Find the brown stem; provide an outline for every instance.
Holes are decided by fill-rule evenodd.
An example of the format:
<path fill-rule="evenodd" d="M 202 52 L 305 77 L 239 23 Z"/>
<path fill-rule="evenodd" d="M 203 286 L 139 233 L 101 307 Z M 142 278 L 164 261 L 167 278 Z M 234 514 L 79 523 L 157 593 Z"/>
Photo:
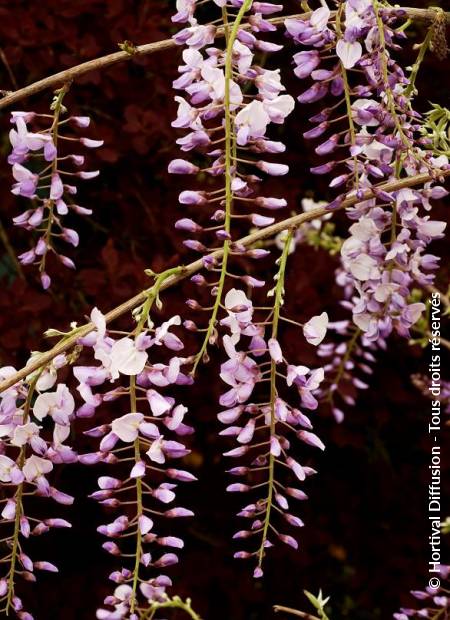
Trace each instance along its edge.
<path fill-rule="evenodd" d="M 285 613 L 302 618 L 305 620 L 321 620 L 316 616 L 312 615 L 308 613 L 297 610 L 283 606 L 277 605 L 276 604 L 273 608 L 275 612 L 281 612 Z"/>
<path fill-rule="evenodd" d="M 51 361 L 58 355 L 64 353 L 73 347 L 80 338 L 85 336 L 95 329 L 94 323 L 89 322 L 62 339 L 50 350 L 34 357 L 29 364 L 12 375 L 7 379 L 0 383 L 0 393 Z M 252 245 L 259 241 L 272 237 L 285 230 L 298 227 L 302 224 L 330 213 L 326 207 L 316 209 L 293 216 L 250 234 L 236 242 L 247 247 Z M 432 180 L 432 176 L 426 173 L 389 182 L 377 187 L 378 190 L 392 192 L 404 188 L 423 184 Z M 122 304 L 107 313 L 105 317 L 108 323 L 128 312 L 146 301 L 148 294 L 148 290 L 144 290 Z M 203 259 L 201 258 L 180 269 L 180 272 L 166 278 L 162 283 L 159 290 L 161 291 L 171 287 L 203 268 Z M 362 197 L 357 198 L 354 192 L 340 204 L 339 210 L 353 206 L 355 203 L 370 199 L 374 194 L 367 189 Z M 224 253 L 222 248 L 210 253 L 218 262 Z M 440 171 L 440 176 L 450 176 L 450 170 Z"/>
<path fill-rule="evenodd" d="M 172 39 L 167 39 L 134 47 L 133 52 L 127 51 L 120 51 L 97 58 L 80 64 L 42 79 L 14 92 L 8 93 L 0 102 L 0 109 L 5 108 L 27 97 L 48 89 L 53 89 L 92 71 L 101 70 L 118 63 L 131 60 L 134 56 L 143 56 L 177 47 Z M 421 9 L 404 7 L 405 16 L 415 20 L 430 21 L 435 20 L 435 11 L 431 9 Z M 307 19 L 311 13 L 304 13 L 277 17 L 270 20 L 274 25 L 281 25 L 286 18 Z M 225 36 L 224 28 L 218 28 L 217 36 Z M 445 14 L 446 22 L 450 24 L 450 11 Z M 243 24 L 241 28 L 249 28 L 249 24 Z M 391 9 L 395 11 L 399 9 Z"/>
<path fill-rule="evenodd" d="M 3 50 L 3 49 L 0 48 L 0 58 L 5 67 L 12 85 L 14 89 L 18 90 L 18 84 L 7 58 Z"/>

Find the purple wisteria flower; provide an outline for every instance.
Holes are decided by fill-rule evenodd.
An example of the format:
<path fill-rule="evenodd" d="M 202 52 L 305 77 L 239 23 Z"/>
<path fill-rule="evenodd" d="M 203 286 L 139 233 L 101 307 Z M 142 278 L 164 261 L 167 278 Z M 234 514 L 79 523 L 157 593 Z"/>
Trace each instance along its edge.
<path fill-rule="evenodd" d="M 59 382 L 54 390 L 50 391 L 57 381 L 57 371 L 69 362 L 64 355 L 58 355 L 49 366 L 42 368 L 25 381 L 21 381 L 0 394 L 0 480 L 3 484 L 3 497 L 0 501 L 0 524 L 6 551 L 1 563 L 0 582 L 0 602 L 7 615 L 12 609 L 21 620 L 32 620 L 33 616 L 25 610 L 22 600 L 16 595 L 16 581 L 19 576 L 27 581 L 36 582 L 35 571 L 57 572 L 57 568 L 50 562 L 42 560 L 32 560 L 24 551 L 26 539 L 43 534 L 54 528 L 67 528 L 72 527 L 67 520 L 57 517 L 37 519 L 29 515 L 29 496 L 48 498 L 62 505 L 71 505 L 74 498 L 51 485 L 51 474 L 56 465 L 77 463 L 78 455 L 67 442 L 74 417 L 75 403 L 66 385 Z M 15 373 L 15 368 L 7 366 L 0 369 L 0 376 L 2 380 Z"/>
<path fill-rule="evenodd" d="M 73 198 L 78 190 L 74 182 L 76 178 L 87 179 L 95 178 L 99 174 L 99 170 L 87 171 L 81 169 L 85 159 L 84 155 L 61 149 L 61 141 L 72 145 L 78 142 L 88 148 L 96 148 L 102 145 L 104 141 L 63 135 L 63 131 L 70 127 L 87 128 L 91 118 L 83 116 L 72 116 L 61 121 L 61 117 L 65 110 L 61 103 L 65 90 L 58 91 L 52 108 L 54 113 L 50 126 L 45 126 L 48 121 L 48 115 L 16 111 L 11 114 L 12 128 L 9 135 L 12 150 L 7 160 L 11 164 L 14 183 L 11 190 L 13 194 L 31 200 L 31 206 L 13 219 L 15 225 L 39 233 L 32 248 L 19 256 L 20 262 L 25 265 L 38 264 L 42 286 L 45 290 L 51 285 L 51 279 L 47 272 L 47 259 L 50 252 L 66 267 L 74 268 L 74 263 L 68 256 L 61 254 L 55 243 L 61 241 L 76 247 L 79 242 L 79 236 L 75 230 L 64 225 L 63 218 L 71 211 L 80 215 L 92 214 L 91 210 L 75 203 Z"/>
<path fill-rule="evenodd" d="M 329 341 L 325 343 L 321 343 L 317 350 L 318 356 L 324 360 L 325 380 L 321 386 L 317 396 L 319 403 L 329 405 L 336 422 L 340 423 L 344 420 L 346 407 L 353 407 L 356 403 L 356 391 L 368 389 L 370 385 L 370 380 L 378 351 L 386 349 L 386 341 L 380 334 L 375 342 L 367 338 L 363 332 L 357 329 L 350 320 L 342 320 L 328 324 L 328 330 L 339 338 L 336 342 Z M 345 300 L 342 305 L 351 308 L 351 302 Z"/>
<path fill-rule="evenodd" d="M 449 584 L 450 566 L 446 565 L 440 565 L 439 571 L 439 575 L 436 579 L 441 585 L 436 588 L 429 586 L 424 590 L 412 590 L 411 594 L 418 602 L 420 608 L 401 608 L 399 612 L 393 614 L 394 620 L 408 620 L 411 618 L 444 618 L 449 613 L 450 607 L 450 598 L 448 595 L 449 590 L 448 588 Z"/>
<path fill-rule="evenodd" d="M 125 566 L 111 573 L 110 578 L 117 586 L 113 594 L 105 599 L 105 608 L 97 610 L 97 619 L 137 618 L 141 604 L 164 600 L 166 587 L 171 585 L 170 579 L 158 571 L 178 562 L 177 550 L 183 547 L 183 541 L 174 535 L 157 533 L 156 519 L 192 516 L 192 511 L 174 504 L 178 482 L 189 482 L 195 480 L 194 476 L 185 470 L 172 467 L 168 462 L 185 456 L 190 452 L 179 439 L 194 431 L 184 420 L 188 409 L 168 394 L 166 388 L 175 385 L 190 385 L 193 379 L 182 371 L 189 360 L 175 355 L 162 363 L 154 359 L 161 351 L 178 353 L 183 347 L 183 341 L 171 330 L 182 322 L 177 315 L 157 327 L 150 323 L 144 328 L 143 324 L 128 336 L 115 339 L 114 332 L 107 332 L 105 318 L 98 309 L 94 309 L 90 317 L 97 329 L 79 341 L 86 348 L 91 348 L 97 365 L 76 366 L 73 373 L 79 382 L 78 391 L 84 402 L 77 412 L 79 417 L 92 417 L 99 406 L 112 400 L 123 402 L 124 412 L 110 422 L 93 428 L 85 433 L 100 441 L 97 452 L 80 455 L 80 461 L 87 465 L 102 463 L 113 466 L 118 473 L 102 475 L 98 480 L 99 489 L 90 495 L 106 508 L 114 508 L 120 513 L 114 520 L 98 528 L 98 532 L 108 538 L 102 547 L 115 557 L 124 554 L 124 563 L 131 541 L 132 545 L 130 568 Z M 105 386 L 107 391 L 99 392 L 100 386 Z"/>
<path fill-rule="evenodd" d="M 439 170 L 449 166 L 446 156 L 434 157 L 431 151 L 425 150 L 421 132 L 421 117 L 411 108 L 411 92 L 409 80 L 392 55 L 399 47 L 397 40 L 405 39 L 404 31 L 393 27 L 398 19 L 395 11 L 378 10 L 370 0 L 345 0 L 334 18 L 325 6 L 315 10 L 308 20 L 286 19 L 287 34 L 307 49 L 294 54 L 295 74 L 301 79 L 311 79 L 313 84 L 297 98 L 302 103 L 312 103 L 331 96 L 337 103 L 324 103 L 321 110 L 309 119 L 315 126 L 303 135 L 307 140 L 320 140 L 314 151 L 327 161 L 312 168 L 313 174 L 331 174 L 330 188 L 339 188 L 340 193 L 329 205 L 330 211 L 340 206 L 345 197 L 361 198 L 346 214 L 355 222 L 350 228 L 350 236 L 344 243 L 341 251 L 343 272 L 340 277 L 352 291 L 350 302 L 354 322 L 369 341 L 387 337 L 394 329 L 400 336 L 409 337 L 411 328 L 421 316 L 425 305 L 411 302 L 411 293 L 414 283 L 424 286 L 432 284 L 439 258 L 428 252 L 428 246 L 433 240 L 442 238 L 446 223 L 432 219 L 430 199 L 442 198 L 448 192 L 434 181 L 416 189 L 403 189 L 393 192 L 380 191 L 377 187 L 379 183 L 432 171 L 435 179 L 439 177 Z M 337 61 L 329 52 L 331 43 L 336 45 Z M 372 198 L 364 199 L 368 189 L 374 193 Z M 340 132 L 338 122 L 345 127 Z"/>
<path fill-rule="evenodd" d="M 233 492 L 257 492 L 256 499 L 242 509 L 237 515 L 250 520 L 247 528 L 236 533 L 234 539 L 256 538 L 258 542 L 257 550 L 236 552 L 236 558 L 252 558 L 256 561 L 255 578 L 263 576 L 263 560 L 267 550 L 278 539 L 297 550 L 299 544 L 295 538 L 283 532 L 284 526 L 303 527 L 303 521 L 290 510 L 290 500 L 306 500 L 306 494 L 290 482 L 289 478 L 302 482 L 316 471 L 298 461 L 288 436 L 292 435 L 305 444 L 322 450 L 326 447 L 312 430 L 313 426 L 309 416 L 301 410 L 314 411 L 318 405 L 316 395 L 324 378 L 324 370 L 292 365 L 286 362 L 279 339 L 265 335 L 265 321 L 259 322 L 254 319 L 255 308 L 242 290 L 231 289 L 224 298 L 228 315 L 222 322 L 231 332 L 223 337 L 224 348 L 228 358 L 221 366 L 221 377 L 228 388 L 219 399 L 223 409 L 217 417 L 227 427 L 219 434 L 236 439 L 237 446 L 223 453 L 227 458 L 246 458 L 246 464 L 233 467 L 227 471 L 233 476 L 244 477 L 244 481 L 230 484 L 226 490 Z M 325 334 L 328 319 L 325 313 L 308 321 L 304 327 L 305 336 L 313 344 L 317 344 Z M 296 393 L 297 405 L 291 405 L 278 391 L 290 390 Z M 260 389 L 269 380 L 270 395 L 261 395 Z M 281 525 L 274 526 L 277 519 Z M 286 479 L 286 472 L 292 472 Z"/>
<path fill-rule="evenodd" d="M 175 43 L 185 46 L 178 76 L 173 85 L 181 94 L 175 97 L 178 107 L 177 117 L 172 124 L 175 128 L 185 130 L 185 135 L 176 142 L 185 153 L 196 152 L 196 163 L 180 158 L 170 161 L 169 173 L 195 175 L 201 172 L 212 177 L 207 189 L 193 187 L 180 193 L 179 201 L 188 217 L 182 217 L 176 224 L 176 228 L 196 237 L 184 240 L 185 247 L 204 255 L 205 267 L 213 272 L 222 270 L 225 274 L 229 248 L 234 253 L 262 259 L 268 251 L 251 251 L 232 245 L 234 225 L 240 223 L 255 227 L 266 227 L 276 220 L 271 214 L 261 214 L 261 209 L 275 211 L 288 205 L 283 198 L 258 196 L 258 186 L 262 175 L 282 176 L 288 173 L 287 164 L 271 161 L 272 156 L 283 153 L 286 145 L 269 137 L 270 128 L 283 123 L 294 107 L 294 99 L 284 91 L 279 69 L 266 69 L 258 64 L 258 54 L 277 52 L 282 47 L 263 40 L 258 35 L 274 29 L 265 17 L 281 10 L 283 5 L 268 3 L 235 1 L 228 3 L 218 0 L 214 3 L 222 9 L 230 12 L 230 30 L 236 16 L 232 9 L 237 8 L 252 28 L 237 27 L 225 50 L 215 45 L 216 27 L 210 24 L 199 24 L 197 14 L 203 10 L 195 1 L 185 0 L 177 4 L 177 13 L 172 20 L 189 25 L 174 36 Z M 216 304 L 220 305 L 222 290 L 202 276 L 194 276 L 193 281 L 200 286 L 210 286 Z M 227 247 L 226 259 L 211 264 L 210 252 L 217 247 Z M 236 276 L 248 285 L 256 288 L 264 283 L 246 275 Z M 210 327 L 207 340 L 211 341 L 213 335 Z M 207 163 L 197 163 L 197 158 Z M 194 306 L 193 300 L 189 300 L 189 305 Z"/>

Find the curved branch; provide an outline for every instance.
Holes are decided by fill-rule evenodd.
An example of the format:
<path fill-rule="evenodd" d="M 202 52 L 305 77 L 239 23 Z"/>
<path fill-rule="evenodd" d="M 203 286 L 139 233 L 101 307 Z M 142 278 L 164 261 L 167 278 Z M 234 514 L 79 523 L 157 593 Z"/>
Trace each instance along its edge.
<path fill-rule="evenodd" d="M 55 357 L 69 350 L 77 343 L 78 339 L 84 337 L 95 329 L 94 323 L 89 322 L 75 330 L 61 340 L 51 349 L 35 357 L 29 364 L 0 383 L 0 393 L 45 365 L 49 364 Z M 286 229 L 295 228 L 308 221 L 322 217 L 331 212 L 325 207 L 316 209 L 290 217 L 265 228 L 261 229 L 238 240 L 235 242 L 247 247 L 251 246 L 257 242 L 274 236 Z M 105 316 L 107 324 L 130 311 L 145 302 L 150 289 L 146 289 L 107 313 Z M 179 282 L 199 271 L 203 268 L 203 259 L 201 258 L 181 268 L 179 272 L 166 278 L 161 284 L 159 290 L 164 290 L 173 286 Z M 389 182 L 377 187 L 377 189 L 389 192 L 422 184 L 433 179 L 430 174 L 421 174 L 415 176 Z M 336 211 L 350 207 L 357 203 L 370 198 L 374 195 L 370 190 L 366 190 L 363 197 L 357 198 L 354 192 L 344 200 Z M 222 248 L 210 253 L 216 260 L 220 260 L 223 254 Z M 440 176 L 450 176 L 450 169 L 440 172 Z"/>
<path fill-rule="evenodd" d="M 92 71 L 104 69 L 121 62 L 128 61 L 138 56 L 142 56 L 177 47 L 172 39 L 160 41 L 137 46 L 130 51 L 121 51 L 106 55 L 80 64 L 42 79 L 16 91 L 8 92 L 0 101 L 0 109 L 3 109 L 27 97 L 38 93 L 44 90 L 58 87 L 65 83 L 70 82 Z M 406 7 L 401 8 L 410 19 L 425 21 L 431 21 L 435 19 L 436 13 L 434 9 L 421 9 Z M 281 25 L 286 18 L 306 19 L 310 16 L 310 12 L 278 17 L 269 20 L 275 25 Z M 217 36 L 224 36 L 225 32 L 223 27 L 218 29 Z M 444 13 L 447 23 L 450 23 L 450 12 Z M 241 28 L 249 28 L 249 24 L 244 24 Z M 397 12 L 398 8 L 392 10 Z"/>

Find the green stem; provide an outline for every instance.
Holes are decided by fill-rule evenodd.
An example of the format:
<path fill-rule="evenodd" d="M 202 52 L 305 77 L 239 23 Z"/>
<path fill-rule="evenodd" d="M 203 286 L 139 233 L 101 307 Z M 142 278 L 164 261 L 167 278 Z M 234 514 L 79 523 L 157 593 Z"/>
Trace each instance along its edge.
<path fill-rule="evenodd" d="M 404 146 L 408 152 L 414 152 L 414 147 L 403 130 L 402 123 L 397 113 L 397 109 L 394 97 L 391 89 L 389 85 L 386 43 L 384 27 L 384 23 L 380 14 L 380 7 L 379 0 L 372 0 L 374 10 L 376 18 L 379 33 L 382 63 L 383 84 L 389 111 L 392 116 L 398 134 Z M 429 163 L 421 156 L 417 153 L 414 153 L 414 157 L 424 163 L 428 168 L 430 167 Z"/>
<path fill-rule="evenodd" d="M 191 600 L 188 598 L 185 602 L 181 600 L 178 596 L 176 596 L 164 602 L 158 602 L 152 603 L 150 609 L 144 612 L 141 616 L 141 620 L 151 620 L 154 616 L 155 612 L 160 609 L 167 609 L 169 608 L 182 610 L 190 616 L 191 620 L 201 620 L 200 616 L 192 609 L 191 604 Z"/>
<path fill-rule="evenodd" d="M 155 281 L 152 287 L 147 292 L 147 297 L 142 306 L 138 309 L 137 313 L 139 317 L 137 326 L 134 331 L 135 336 L 139 335 L 142 331 L 147 321 L 154 302 L 159 300 L 159 295 L 161 287 L 165 280 L 172 276 L 177 275 L 183 272 L 184 268 L 183 266 L 178 266 L 173 268 L 170 268 L 155 276 Z"/>
<path fill-rule="evenodd" d="M 352 105 L 350 93 L 350 87 L 348 77 L 348 73 L 341 60 L 340 65 L 344 88 L 344 92 L 347 114 L 352 147 L 356 144 L 356 133 L 355 124 L 353 118 Z M 342 38 L 342 27 L 341 23 L 344 4 L 341 2 L 336 18 L 336 32 L 339 38 Z M 357 156 L 353 156 L 355 175 L 356 190 L 359 186 L 358 161 Z"/>
<path fill-rule="evenodd" d="M 22 269 L 22 266 L 18 260 L 15 252 L 10 243 L 6 230 L 1 221 L 0 222 L 0 240 L 3 244 L 12 264 L 17 274 L 20 279 L 25 280 L 24 273 Z"/>
<path fill-rule="evenodd" d="M 137 590 L 139 582 L 139 570 L 142 557 L 142 535 L 140 529 L 139 519 L 144 515 L 142 481 L 140 477 L 136 477 L 135 481 L 136 491 L 136 510 L 137 524 L 136 543 L 135 562 L 132 581 L 132 593 L 130 597 L 130 613 L 133 614 L 137 604 Z M 136 338 L 143 330 L 148 321 L 149 315 L 154 303 L 159 300 L 159 295 L 160 289 L 164 281 L 169 277 L 182 271 L 183 267 L 176 267 L 167 270 L 156 276 L 154 285 L 149 290 L 147 298 L 141 308 L 138 323 L 133 333 Z M 136 376 L 130 376 L 130 412 L 136 413 L 137 411 Z M 134 442 L 134 454 L 135 464 L 141 460 L 140 449 L 140 441 L 138 436 Z"/>
<path fill-rule="evenodd" d="M 139 519 L 143 515 L 142 486 L 142 481 L 140 477 L 136 477 L 135 481 L 136 487 L 136 505 L 137 524 L 136 543 L 135 564 L 133 572 L 132 593 L 130 599 L 131 603 L 130 608 L 130 613 L 133 614 L 137 603 L 137 590 L 139 579 L 139 569 L 142 556 L 142 536 L 140 528 Z M 136 389 L 136 377 L 132 376 L 130 379 L 130 409 L 132 413 L 137 412 Z M 135 462 L 137 463 L 141 460 L 140 453 L 140 448 L 139 437 L 134 442 L 134 450 Z"/>
<path fill-rule="evenodd" d="M 230 29 L 227 12 L 223 11 L 223 17 L 226 29 L 225 83 L 224 106 L 225 128 L 225 212 L 224 229 L 229 234 L 231 230 L 231 219 L 233 203 L 232 182 L 232 169 L 236 161 L 236 138 L 234 133 L 233 122 L 234 115 L 231 109 L 230 90 L 232 78 L 233 48 L 242 19 L 252 4 L 252 0 L 244 0 L 242 5 Z M 195 374 L 197 368 L 206 352 L 216 325 L 218 312 L 221 304 L 227 273 L 227 267 L 230 250 L 230 240 L 225 240 L 223 246 L 223 252 L 220 276 L 215 300 L 205 337 L 200 350 L 195 358 L 191 373 Z"/>
<path fill-rule="evenodd" d="M 292 228 L 288 233 L 280 260 L 274 296 L 274 301 L 271 338 L 277 339 L 281 308 L 283 304 L 285 275 L 288 256 L 293 234 Z M 270 521 L 275 482 L 275 458 L 271 452 L 269 454 L 268 474 L 269 474 L 265 516 L 260 547 L 258 553 L 258 567 L 261 568 L 265 552 L 265 545 L 267 538 Z M 270 441 L 276 434 L 275 402 L 278 395 L 276 384 L 276 362 L 271 358 L 270 371 Z"/>
<path fill-rule="evenodd" d="M 361 334 L 361 329 L 357 328 L 354 333 L 348 344 L 346 351 L 341 361 L 335 376 L 333 383 L 338 386 L 342 378 L 345 371 L 345 367 L 351 355 L 359 337 Z M 334 403 L 334 391 L 330 391 L 329 395 L 328 400 L 332 407 Z"/>
<path fill-rule="evenodd" d="M 415 90 L 415 85 L 416 81 L 421 65 L 430 46 L 433 36 L 433 28 L 431 25 L 428 30 L 425 38 L 420 47 L 418 55 L 412 69 L 410 76 L 409 83 L 405 91 L 405 96 L 409 98 L 414 94 Z"/>
<path fill-rule="evenodd" d="M 58 132 L 59 120 L 63 110 L 63 100 L 69 89 L 69 85 L 65 84 L 57 93 L 53 106 L 54 113 L 52 125 L 50 130 L 55 148 L 57 148 L 58 140 Z M 46 244 L 46 248 L 50 248 L 55 202 L 52 198 L 47 200 L 48 215 L 47 226 L 44 235 L 44 239 Z M 47 251 L 43 254 L 39 269 L 40 274 L 45 273 Z M 51 166 L 51 175 L 58 173 L 58 160 L 56 155 Z"/>

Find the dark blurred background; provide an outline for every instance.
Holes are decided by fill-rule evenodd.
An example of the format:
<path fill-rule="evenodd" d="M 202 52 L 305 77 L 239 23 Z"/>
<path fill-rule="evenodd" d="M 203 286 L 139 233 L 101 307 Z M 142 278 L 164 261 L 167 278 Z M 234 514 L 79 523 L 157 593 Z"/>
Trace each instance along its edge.
<path fill-rule="evenodd" d="M 337 425 L 326 409 L 317 413 L 316 426 L 328 449 L 310 462 L 320 470 L 304 487 L 311 499 L 300 506 L 306 526 L 301 532 L 299 553 L 285 547 L 272 550 L 268 557 L 264 581 L 254 582 L 245 563 L 232 560 L 231 534 L 240 527 L 234 514 L 242 501 L 223 492 L 228 482 L 221 453 L 228 444 L 217 436 L 216 403 L 221 387 L 216 373 L 220 357 L 213 352 L 210 364 L 202 368 L 198 385 L 184 397 L 197 430 L 187 464 L 201 480 L 185 491 L 181 503 L 194 509 L 198 517 L 175 526 L 188 539 L 180 565 L 173 570 L 176 594 L 192 597 L 194 606 L 206 620 L 261 620 L 273 617 L 272 604 L 306 608 L 302 589 L 331 595 L 332 619 L 385 620 L 409 600 L 408 589 L 426 586 L 428 553 L 427 489 L 428 463 L 427 418 L 430 405 L 411 384 L 411 373 L 426 371 L 427 353 L 394 337 L 387 352 L 380 353 L 369 391 L 360 394 L 356 407 L 348 411 L 343 424 Z M 173 222 L 182 215 L 177 199 L 187 180 L 166 175 L 167 164 L 178 152 L 173 142 L 180 135 L 169 126 L 176 112 L 171 85 L 181 53 L 178 49 L 134 59 L 78 79 L 64 101 L 72 114 L 89 114 L 94 121 L 88 135 L 105 139 L 105 146 L 89 154 L 90 167 L 102 170 L 97 180 L 81 183 L 79 203 L 94 210 L 93 216 L 71 221 L 80 232 L 81 246 L 73 252 L 78 270 L 50 269 L 55 283 L 49 293 L 43 293 L 32 269 L 24 268 L 24 279 L 18 275 L 3 243 L 0 247 L 0 364 L 22 366 L 30 350 L 42 350 L 50 346 L 41 336 L 48 327 L 66 329 L 71 320 L 83 321 L 94 304 L 106 311 L 146 286 L 145 267 L 159 270 L 192 259 L 182 247 L 182 237 L 173 231 Z M 170 19 L 174 3 L 161 0 L 41 0 L 0 0 L 0 89 L 14 90 L 70 66 L 117 50 L 117 45 L 126 40 L 139 44 L 167 38 L 174 32 Z M 94 617 L 96 607 L 111 590 L 107 577 L 115 562 L 100 549 L 103 541 L 94 528 L 110 519 L 85 496 L 96 487 L 93 470 L 74 465 L 57 471 L 57 485 L 78 497 L 74 507 L 55 511 L 73 521 L 73 530 L 51 533 L 32 543 L 32 557 L 40 555 L 60 565 L 60 576 L 41 576 L 37 585 L 21 589 L 25 599 L 39 620 L 82 620 Z M 324 252 L 304 247 L 290 261 L 287 283 L 287 313 L 302 319 L 325 309 L 334 317 L 344 316 L 336 303 L 341 294 L 333 279 L 337 261 Z M 309 175 L 313 148 L 301 140 L 311 111 L 303 106 L 289 119 L 284 137 L 289 146 L 285 161 L 292 166 L 288 177 L 268 183 L 275 195 L 285 195 L 292 211 L 300 210 L 300 199 L 306 195 L 325 200 L 328 196 L 326 180 Z M 29 249 L 30 234 L 11 225 L 11 219 L 26 206 L 10 193 L 11 177 L 7 163 L 9 119 L 6 109 L 0 119 L 0 220 L 10 244 L 19 252 Z M 427 109 L 429 100 L 449 106 L 448 79 L 450 64 L 428 55 L 419 78 L 421 111 Z M 314 353 L 289 334 L 284 343 L 292 362 L 314 364 Z M 185 312 L 183 300 L 194 292 L 186 282 L 181 290 L 168 292 L 164 299 L 171 312 Z M 47 90 L 12 108 L 47 112 L 53 94 Z M 284 78 L 296 95 L 304 88 L 290 74 L 291 46 L 282 54 Z M 444 290 L 448 279 L 448 256 L 437 282 Z M 74 439 L 80 452 L 94 449 L 84 437 Z M 423 40 L 423 24 L 410 29 L 415 42 Z M 409 44 L 401 53 L 407 65 L 414 57 Z M 345 215 L 337 218 L 339 232 L 346 234 Z M 445 205 L 436 206 L 436 220 L 445 218 Z M 287 12 L 298 12 L 297 2 L 285 2 Z M 446 245 L 441 241 L 433 250 L 445 255 Z M 256 276 L 261 265 L 250 264 L 246 266 Z M 98 413 L 107 420 L 111 410 Z M 54 509 L 41 507 L 44 515 Z M 424 8 L 429 2 L 414 2 Z"/>

